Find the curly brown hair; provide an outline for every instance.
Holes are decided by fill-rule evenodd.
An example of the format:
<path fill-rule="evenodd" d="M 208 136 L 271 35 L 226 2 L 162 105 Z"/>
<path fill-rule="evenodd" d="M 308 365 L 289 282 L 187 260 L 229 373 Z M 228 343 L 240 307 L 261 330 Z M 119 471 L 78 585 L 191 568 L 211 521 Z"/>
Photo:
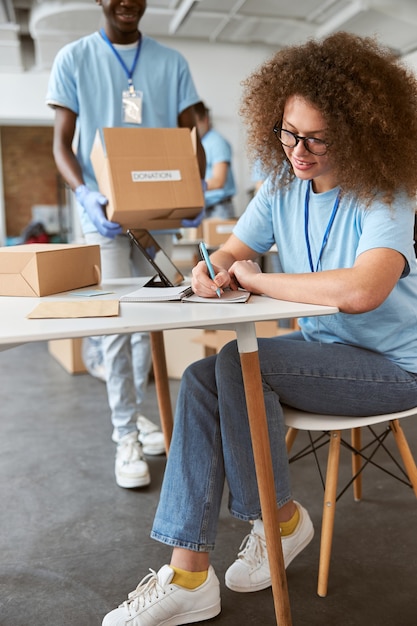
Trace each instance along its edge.
<path fill-rule="evenodd" d="M 329 151 L 342 192 L 355 194 L 365 202 L 370 202 L 377 192 L 382 193 L 386 201 L 391 203 L 397 190 L 402 189 L 412 198 L 417 193 L 417 78 L 394 55 L 371 38 L 363 38 L 339 31 L 321 41 L 313 40 L 299 46 L 291 46 L 280 50 L 242 83 L 244 88 L 240 111 L 246 125 L 249 156 L 258 161 L 264 172 L 275 176 L 276 183 L 281 187 L 295 177 L 290 168 L 283 168 L 286 157 L 272 130 L 275 123 L 282 119 L 285 102 L 293 94 L 305 99 L 321 113 L 327 126 L 326 139 L 331 145 Z"/>

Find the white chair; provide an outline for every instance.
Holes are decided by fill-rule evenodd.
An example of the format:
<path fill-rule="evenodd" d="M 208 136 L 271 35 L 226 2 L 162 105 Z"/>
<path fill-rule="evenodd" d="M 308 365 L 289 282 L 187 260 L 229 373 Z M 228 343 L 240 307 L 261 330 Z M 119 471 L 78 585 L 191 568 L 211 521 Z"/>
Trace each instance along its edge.
<path fill-rule="evenodd" d="M 288 427 L 286 441 L 290 462 L 311 453 L 315 454 L 317 461 L 317 450 L 324 445 L 329 444 L 326 477 L 322 478 L 324 493 L 317 594 L 325 598 L 327 593 L 336 501 L 352 483 L 355 500 L 360 500 L 362 493 L 362 471 L 369 462 L 410 486 L 417 497 L 417 467 L 405 436 L 400 424 L 400 420 L 409 417 L 417 417 L 417 407 L 403 412 L 365 417 L 352 417 L 315 414 L 296 410 L 289 407 L 284 407 L 285 422 Z M 352 478 L 346 487 L 337 496 L 340 450 L 343 444 L 352 452 Z M 400 476 L 393 474 L 374 461 L 375 452 L 381 448 L 386 451 L 396 466 L 396 472 L 400 471 Z M 310 440 L 308 445 L 291 458 L 290 452 L 298 431 L 308 431 Z M 385 438 L 391 433 L 393 434 L 404 468 L 398 463 L 384 445 Z M 361 448 L 361 430 L 367 426 L 372 434 L 372 441 Z M 383 433 L 378 435 L 373 427 L 384 422 L 388 424 Z M 350 443 L 343 439 L 342 432 L 348 430 L 351 434 Z"/>

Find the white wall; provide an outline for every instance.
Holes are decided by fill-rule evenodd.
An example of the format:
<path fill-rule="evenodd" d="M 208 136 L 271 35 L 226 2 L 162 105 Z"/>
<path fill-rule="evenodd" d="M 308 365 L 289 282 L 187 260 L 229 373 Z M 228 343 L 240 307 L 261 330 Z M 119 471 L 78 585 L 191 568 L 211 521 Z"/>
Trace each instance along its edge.
<path fill-rule="evenodd" d="M 202 99 L 210 109 L 214 127 L 229 140 L 233 149 L 233 169 L 238 189 L 238 193 L 235 202 L 238 214 L 242 213 L 247 203 L 247 191 L 251 185 L 250 171 L 246 155 L 246 150 L 244 130 L 238 111 L 242 91 L 241 82 L 258 66 L 275 51 L 271 48 L 258 46 L 239 46 L 219 44 L 205 44 L 197 45 L 188 41 L 176 42 L 175 47 L 182 52 L 187 59 L 198 91 Z"/>
<path fill-rule="evenodd" d="M 233 149 L 233 167 L 238 190 L 236 205 L 238 214 L 242 213 L 247 204 L 247 190 L 251 186 L 250 171 L 245 152 L 245 142 L 242 124 L 238 112 L 241 90 L 241 81 L 245 78 L 260 64 L 273 53 L 273 49 L 265 46 L 247 46 L 199 43 L 186 40 L 164 40 L 159 41 L 180 50 L 188 61 L 195 83 L 201 98 L 212 111 L 213 125 L 231 142 Z M 44 103 L 48 79 L 48 72 L 31 71 L 20 74 L 0 74 L 0 125 L 53 125 L 53 113 Z M 0 241 L 4 241 L 4 222 L 1 217 L 4 216 L 4 197 L 0 178 Z"/>

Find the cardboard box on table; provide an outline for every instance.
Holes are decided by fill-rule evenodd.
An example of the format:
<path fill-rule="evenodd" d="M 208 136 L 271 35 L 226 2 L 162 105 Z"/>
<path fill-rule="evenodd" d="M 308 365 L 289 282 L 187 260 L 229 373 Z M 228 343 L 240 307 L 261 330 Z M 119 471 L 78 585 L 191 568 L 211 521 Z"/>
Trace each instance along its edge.
<path fill-rule="evenodd" d="M 180 228 L 182 219 L 194 219 L 204 207 L 204 198 L 196 153 L 196 131 L 185 128 L 104 128 L 97 131 L 91 154 L 92 163 L 100 191 L 109 200 L 106 210 L 108 219 L 119 223 L 125 228 L 143 228 L 150 230 Z"/>
<path fill-rule="evenodd" d="M 101 274 L 100 249 L 97 245 L 49 244 L 25 244 L 0 248 L 0 296 L 30 296 L 34 297 L 45 296 L 93 285 L 99 283 Z"/>

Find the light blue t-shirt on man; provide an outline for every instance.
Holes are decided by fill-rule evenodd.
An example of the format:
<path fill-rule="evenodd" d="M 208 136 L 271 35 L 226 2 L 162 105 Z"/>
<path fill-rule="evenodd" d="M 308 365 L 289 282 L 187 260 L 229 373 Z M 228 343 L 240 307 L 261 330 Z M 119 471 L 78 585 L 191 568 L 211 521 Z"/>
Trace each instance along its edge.
<path fill-rule="evenodd" d="M 334 342 L 360 346 L 382 354 L 409 372 L 417 372 L 417 265 L 413 248 L 414 205 L 410 200 L 400 194 L 391 208 L 377 199 L 367 208 L 350 196 L 342 196 L 325 248 L 321 256 L 318 271 L 352 267 L 357 257 L 366 250 L 383 247 L 398 250 L 407 261 L 403 275 L 383 304 L 373 311 L 356 315 L 340 313 L 328 316 L 302 318 L 299 323 L 305 338 L 311 341 Z M 304 232 L 304 220 L 305 202 L 308 182 L 295 179 L 289 188 L 272 191 L 270 181 L 263 185 L 237 223 L 234 233 L 240 240 L 260 254 L 265 253 L 276 242 L 282 272 L 288 273 L 302 273 L 311 271 Z M 322 242 L 339 190 L 338 188 L 317 195 L 311 190 L 309 202 L 309 238 L 314 269 L 318 258 Z"/>
<path fill-rule="evenodd" d="M 91 149 L 97 129 L 112 127 L 137 127 L 137 125 L 124 122 L 122 112 L 122 92 L 128 90 L 128 78 L 114 52 L 98 32 L 64 46 L 56 56 L 51 72 L 46 99 L 47 104 L 65 107 L 77 114 L 77 143 L 75 149 L 87 187 L 97 190 L 97 184 L 90 159 Z M 142 36 L 139 58 L 132 76 L 134 89 L 143 92 L 142 115 L 141 127 L 166 128 L 177 127 L 179 113 L 200 100 L 193 82 L 187 61 L 178 51 L 167 47 L 147 36 Z M 127 46 L 114 46 L 128 69 L 132 69 L 138 44 Z M 83 233 L 92 232 L 96 230 L 84 210 L 79 206 Z"/>

